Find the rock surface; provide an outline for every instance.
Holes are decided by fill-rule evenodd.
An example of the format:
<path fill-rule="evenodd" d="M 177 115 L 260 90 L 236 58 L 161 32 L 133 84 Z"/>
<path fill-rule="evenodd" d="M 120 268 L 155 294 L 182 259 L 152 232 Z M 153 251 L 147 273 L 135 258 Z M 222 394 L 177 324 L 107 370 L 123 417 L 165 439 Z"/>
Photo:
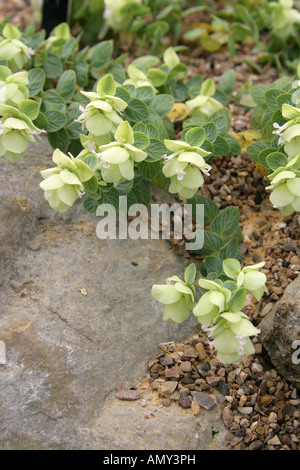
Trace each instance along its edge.
<path fill-rule="evenodd" d="M 287 288 L 282 298 L 276 304 L 272 311 L 263 319 L 259 325 L 261 332 L 260 338 L 274 366 L 282 376 L 299 386 L 300 386 L 300 363 L 295 363 L 296 355 L 299 359 L 300 354 L 296 352 L 296 342 L 298 341 L 297 349 L 300 350 L 300 276 L 287 287 Z"/>
<path fill-rule="evenodd" d="M 162 308 L 151 296 L 151 284 L 164 282 L 168 276 L 183 273 L 186 262 L 171 251 L 168 242 L 157 240 L 119 240 L 101 241 L 96 236 L 96 218 L 85 213 L 80 202 L 64 215 L 58 214 L 50 209 L 39 186 L 41 169 L 51 166 L 51 148 L 43 139 L 22 161 L 11 163 L 3 161 L 0 184 L 0 258 L 1 262 L 0 295 L 0 340 L 6 344 L 6 364 L 0 365 L 0 449 L 197 449 L 213 445 L 223 449 L 225 431 L 218 407 L 209 412 L 202 410 L 198 418 L 174 406 L 167 409 L 151 405 L 148 420 L 141 412 L 141 400 L 128 403 L 113 398 L 116 388 L 124 385 L 129 388 L 138 384 L 145 374 L 147 362 L 154 357 L 159 342 L 181 341 L 198 330 L 196 319 L 192 318 L 181 326 L 162 322 Z"/>

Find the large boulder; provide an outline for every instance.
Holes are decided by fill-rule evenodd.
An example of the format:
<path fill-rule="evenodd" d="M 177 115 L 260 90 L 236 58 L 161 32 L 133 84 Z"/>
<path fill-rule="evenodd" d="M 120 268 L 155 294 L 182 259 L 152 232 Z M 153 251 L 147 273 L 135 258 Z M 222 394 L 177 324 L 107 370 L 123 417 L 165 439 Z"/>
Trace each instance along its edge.
<path fill-rule="evenodd" d="M 287 288 L 282 298 L 278 301 L 273 309 L 261 322 L 259 326 L 261 333 L 260 337 L 263 345 L 268 353 L 271 361 L 278 372 L 288 380 L 294 383 L 295 385 L 300 386 L 300 365 L 297 360 L 300 356 L 297 352 L 300 348 L 300 275 Z"/>

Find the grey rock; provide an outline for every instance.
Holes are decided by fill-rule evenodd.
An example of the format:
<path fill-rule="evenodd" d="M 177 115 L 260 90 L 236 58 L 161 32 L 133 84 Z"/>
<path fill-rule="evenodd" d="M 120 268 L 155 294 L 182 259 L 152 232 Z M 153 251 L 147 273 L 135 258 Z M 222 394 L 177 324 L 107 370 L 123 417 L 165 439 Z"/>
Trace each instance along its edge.
<path fill-rule="evenodd" d="M 225 381 L 223 380 L 221 380 L 218 386 L 218 389 L 220 393 L 224 396 L 228 395 L 229 393 L 229 389 Z"/>
<path fill-rule="evenodd" d="M 207 410 L 211 410 L 216 406 L 217 402 L 217 401 L 214 395 L 212 395 L 202 392 L 192 392 L 193 400 L 202 407 L 206 409 Z"/>
<path fill-rule="evenodd" d="M 118 402 L 122 406 L 117 406 L 114 400 L 108 399 L 95 423 L 92 431 L 90 448 L 94 448 L 100 441 L 103 449 L 111 449 L 110 445 L 113 443 L 113 449 L 132 449 L 141 450 L 145 449 L 156 450 L 208 450 L 229 449 L 224 445 L 226 432 L 221 421 L 220 412 L 217 407 L 209 412 L 202 410 L 199 416 L 195 417 L 191 412 L 181 408 L 174 402 L 168 407 L 158 407 L 152 403 L 151 391 L 143 396 L 147 404 L 145 408 L 141 408 L 140 402 Z"/>
<path fill-rule="evenodd" d="M 261 331 L 260 338 L 274 366 L 282 376 L 299 386 L 300 384 L 300 366 L 293 359 L 293 355 L 297 354 L 294 348 L 293 343 L 300 340 L 300 277 L 298 276 L 287 288 L 283 296 L 275 305 L 272 311 L 263 319 L 259 325 Z"/>
<path fill-rule="evenodd" d="M 182 275 L 187 262 L 173 253 L 166 240 L 99 240 L 96 236 L 97 217 L 85 214 L 80 200 L 67 214 L 59 214 L 50 209 L 39 186 L 41 170 L 52 166 L 50 147 L 44 139 L 19 162 L 11 163 L 1 159 L 0 206 L 1 219 L 0 230 L 0 340 L 6 343 L 6 365 L 0 367 L 0 449 L 195 449 L 215 446 L 216 442 L 211 429 L 218 428 L 218 447 L 224 448 L 225 429 L 218 413 L 201 414 L 201 422 L 175 405 L 168 408 L 152 407 L 149 420 L 141 412 L 141 401 L 127 402 L 114 398 L 117 386 L 136 387 L 145 376 L 147 363 L 155 357 L 158 343 L 183 341 L 198 331 L 197 320 L 192 317 L 182 325 L 162 322 L 162 306 L 151 297 L 152 283 L 164 283 L 167 277 L 174 274 Z"/>

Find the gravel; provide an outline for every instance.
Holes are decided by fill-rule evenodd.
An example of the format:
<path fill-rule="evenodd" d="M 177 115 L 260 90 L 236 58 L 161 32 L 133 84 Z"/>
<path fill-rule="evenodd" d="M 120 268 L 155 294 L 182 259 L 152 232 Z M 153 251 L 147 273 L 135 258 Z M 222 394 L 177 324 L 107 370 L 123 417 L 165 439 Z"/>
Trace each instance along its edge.
<path fill-rule="evenodd" d="M 158 368 L 158 363 L 154 360 L 148 364 L 148 375 L 143 379 L 141 388 L 146 388 L 145 383 L 153 393 L 157 393 L 162 406 L 169 406 L 173 402 L 177 403 L 179 407 L 190 411 L 197 417 L 202 409 L 210 410 L 217 406 L 222 407 L 222 420 L 227 429 L 226 442 L 229 447 L 234 450 L 295 450 L 299 449 L 300 431 L 300 401 L 296 388 L 278 374 L 275 369 L 270 369 L 264 357 L 260 354 L 245 356 L 241 363 L 223 365 L 217 360 L 215 351 L 210 349 L 206 335 L 200 332 L 183 342 L 170 345 L 159 345 L 159 351 L 157 355 L 161 364 L 162 359 L 173 358 L 173 365 Z M 253 338 L 254 346 L 259 344 L 258 338 Z M 199 350 L 203 359 L 199 359 Z M 190 366 L 185 369 L 186 363 Z M 189 361 L 184 360 L 189 356 Z"/>

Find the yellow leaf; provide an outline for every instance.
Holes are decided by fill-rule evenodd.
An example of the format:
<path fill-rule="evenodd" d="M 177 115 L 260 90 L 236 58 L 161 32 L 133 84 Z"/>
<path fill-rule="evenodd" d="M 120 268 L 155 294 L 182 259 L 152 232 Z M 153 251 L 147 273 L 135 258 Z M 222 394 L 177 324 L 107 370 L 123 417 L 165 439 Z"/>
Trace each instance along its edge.
<path fill-rule="evenodd" d="M 205 29 L 210 32 L 214 31 L 213 30 L 213 26 L 212 28 L 211 24 L 205 23 L 195 23 L 190 27 L 195 28 L 201 28 Z"/>
<path fill-rule="evenodd" d="M 261 140 L 261 132 L 256 130 L 248 130 L 237 133 L 232 131 L 229 132 L 230 136 L 231 135 L 240 143 L 242 151 L 246 150 L 247 146 L 256 141 Z"/>
<path fill-rule="evenodd" d="M 258 163 L 256 163 L 256 168 L 258 172 L 261 176 L 266 176 L 268 174 L 268 170 L 262 165 Z"/>
<path fill-rule="evenodd" d="M 167 115 L 171 121 L 172 123 L 177 122 L 183 121 L 185 119 L 189 116 L 190 110 L 188 106 L 186 104 L 182 103 L 175 103 L 173 107 L 169 113 Z"/>

